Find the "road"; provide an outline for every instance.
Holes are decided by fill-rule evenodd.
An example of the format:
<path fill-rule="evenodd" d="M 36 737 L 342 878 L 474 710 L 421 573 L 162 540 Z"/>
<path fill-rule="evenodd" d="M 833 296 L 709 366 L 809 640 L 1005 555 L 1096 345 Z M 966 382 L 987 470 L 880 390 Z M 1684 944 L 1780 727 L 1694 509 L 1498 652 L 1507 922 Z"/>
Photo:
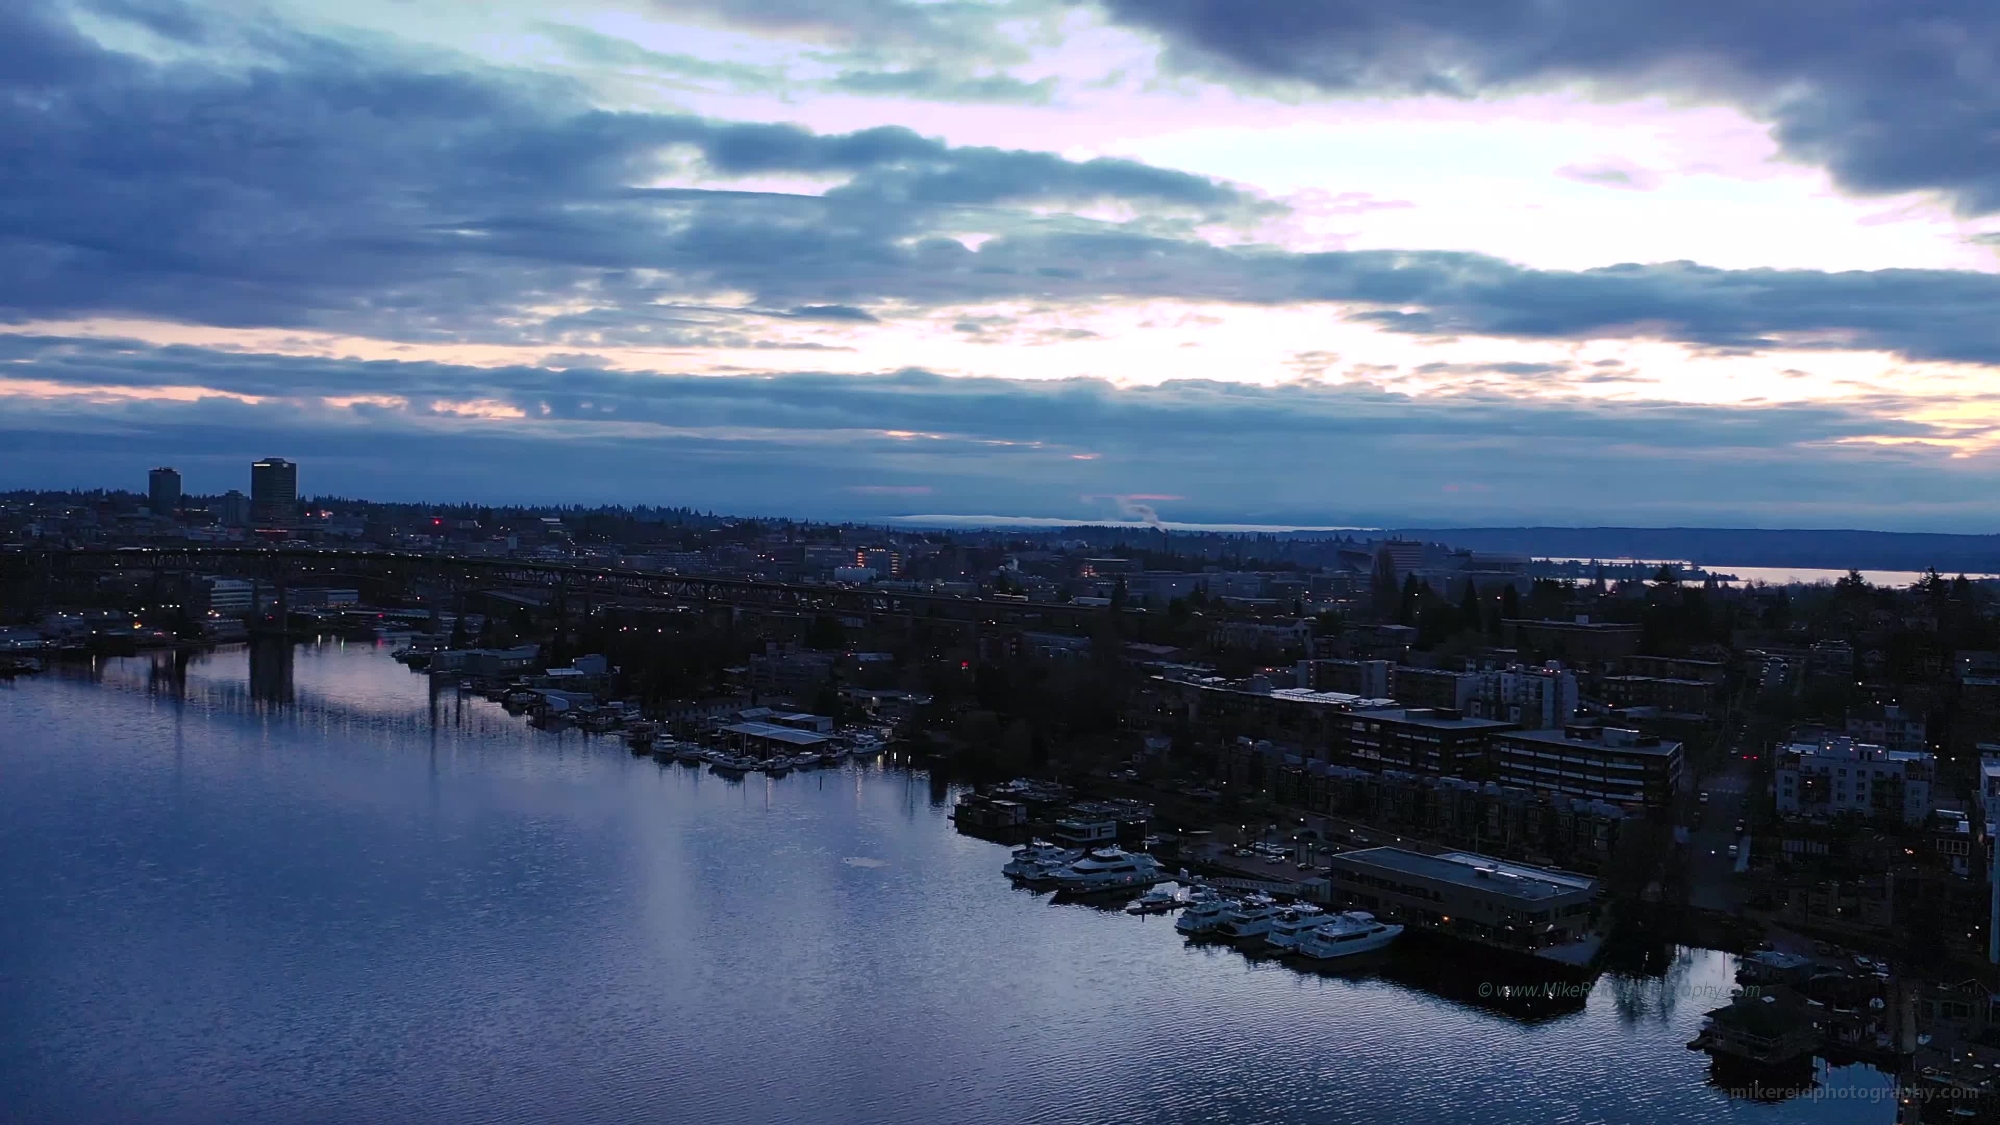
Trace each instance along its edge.
<path fill-rule="evenodd" d="M 1690 902 L 1696 908 L 1734 912 L 1740 908 L 1747 896 L 1744 877 L 1736 872 L 1736 860 L 1728 855 L 1729 845 L 1748 846 L 1752 841 L 1733 832 L 1736 823 L 1747 821 L 1756 776 L 1738 752 L 1730 754 L 1724 771 L 1705 780 L 1701 787 L 1710 795 L 1707 804 L 1698 806 L 1697 819 L 1690 832 Z"/>

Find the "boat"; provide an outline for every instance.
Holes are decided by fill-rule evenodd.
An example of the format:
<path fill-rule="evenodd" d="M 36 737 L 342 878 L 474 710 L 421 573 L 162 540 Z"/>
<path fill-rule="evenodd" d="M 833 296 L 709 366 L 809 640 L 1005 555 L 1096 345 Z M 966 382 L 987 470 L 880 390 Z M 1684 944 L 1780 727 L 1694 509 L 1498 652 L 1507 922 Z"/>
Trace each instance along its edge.
<path fill-rule="evenodd" d="M 1378 950 L 1394 942 L 1404 931 L 1403 925 L 1383 922 L 1366 912 L 1354 911 L 1335 915 L 1300 935 L 1292 950 L 1296 955 L 1310 960 L 1323 962 Z"/>
<path fill-rule="evenodd" d="M 707 751 L 696 743 L 678 743 L 669 738 L 664 745 L 671 750 L 673 758 L 678 762 L 684 764 L 698 765 L 705 761 L 709 760 Z"/>
<path fill-rule="evenodd" d="M 1319 906 L 1302 903 L 1283 911 L 1278 919 L 1272 923 L 1264 935 L 1264 952 L 1283 953 L 1291 951 L 1307 932 L 1332 921 L 1334 916 L 1330 916 Z"/>
<path fill-rule="evenodd" d="M 1052 876 L 1054 872 L 1082 858 L 1083 852 L 1037 841 L 1015 850 L 1010 859 L 1001 869 L 1009 878 L 1029 882 L 1043 881 Z"/>
<path fill-rule="evenodd" d="M 792 764 L 790 757 L 780 755 L 763 760 L 756 768 L 770 776 L 782 776 L 790 771 Z"/>
<path fill-rule="evenodd" d="M 1150 890 L 1126 907 L 1126 912 L 1133 914 L 1161 914 L 1168 913 L 1184 905 L 1185 900 L 1181 898 L 1178 890 L 1170 890 L 1156 887 Z"/>
<path fill-rule="evenodd" d="M 631 724 L 627 729 L 627 739 L 636 746 L 649 746 L 655 739 L 655 727 L 651 723 L 642 720 Z"/>
<path fill-rule="evenodd" d="M 1214 930 L 1214 936 L 1227 941 L 1238 941 L 1263 937 L 1280 918 L 1280 907 L 1266 895 L 1256 894 L 1243 899 Z"/>
<path fill-rule="evenodd" d="M 1191 899 L 1175 923 L 1176 931 L 1192 936 L 1210 934 L 1227 919 L 1237 906 L 1236 900 L 1210 893 Z"/>
<path fill-rule="evenodd" d="M 715 773 L 740 777 L 758 768 L 761 764 L 755 759 L 750 757 L 719 754 L 710 758 L 710 767 Z"/>
<path fill-rule="evenodd" d="M 1093 850 L 1081 859 L 1054 871 L 1050 877 L 1059 893 L 1082 894 L 1133 889 L 1151 886 L 1167 878 L 1163 867 L 1152 856 L 1142 853 L 1129 853 L 1114 847 Z"/>

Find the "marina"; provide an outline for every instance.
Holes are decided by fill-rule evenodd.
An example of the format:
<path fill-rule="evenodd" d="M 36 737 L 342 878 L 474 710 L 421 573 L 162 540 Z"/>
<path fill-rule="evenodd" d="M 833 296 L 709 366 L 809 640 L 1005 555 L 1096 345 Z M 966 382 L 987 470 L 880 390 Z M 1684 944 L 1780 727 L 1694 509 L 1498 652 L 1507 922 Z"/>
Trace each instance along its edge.
<path fill-rule="evenodd" d="M 482 695 L 407 673 L 375 645 L 306 645 L 274 672 L 238 647 L 175 662 L 130 657 L 56 669 L 0 687 L 0 720 L 47 736 L 5 747 L 0 846 L 25 860 L 0 872 L 0 956 L 46 984 L 11 995 L 0 1037 L 0 1089 L 26 1119 L 185 1122 L 307 1116 L 459 1123 L 578 1119 L 713 1123 L 1243 1120 L 1288 1125 L 1404 1119 L 1518 1122 L 1614 1120 L 1633 1103 L 1658 1122 L 1891 1122 L 1893 1080 L 1866 1065 L 1810 1063 L 1813 1096 L 1759 1103 L 1718 1084 L 1707 1055 L 1684 1048 L 1735 984 L 1736 958 L 1702 949 L 1657 949 L 1543 1005 L 1510 1007 L 1480 996 L 1493 975 L 1405 940 L 1355 959 L 1255 958 L 1177 932 L 1206 907 L 1200 890 L 1167 916 L 1126 913 L 1141 889 L 1063 901 L 1000 876 L 1011 848 L 955 832 L 949 816 L 962 789 L 872 758 L 736 780 L 584 731 L 535 729 Z M 757 1058 L 755 1079 L 712 1060 Z"/>

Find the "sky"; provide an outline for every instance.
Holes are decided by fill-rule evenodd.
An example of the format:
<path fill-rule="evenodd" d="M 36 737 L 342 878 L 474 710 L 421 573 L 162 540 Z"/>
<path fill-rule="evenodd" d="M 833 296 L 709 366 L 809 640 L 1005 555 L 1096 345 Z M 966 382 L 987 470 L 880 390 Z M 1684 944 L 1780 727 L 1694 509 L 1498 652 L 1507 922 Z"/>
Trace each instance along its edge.
<path fill-rule="evenodd" d="M 1405 0 L 650 0 L 565 4 L 519 0 L 8 0 L 0 20 L 0 488 L 142 487 L 146 468 L 173 464 L 195 494 L 247 487 L 248 461 L 271 454 L 299 461 L 302 492 L 393 499 L 656 504 L 821 518 L 952 516 L 1325 526 L 1568 524 L 1819 527 L 1991 532 L 2000 521 L 2000 7 L 1989 0 Z"/>

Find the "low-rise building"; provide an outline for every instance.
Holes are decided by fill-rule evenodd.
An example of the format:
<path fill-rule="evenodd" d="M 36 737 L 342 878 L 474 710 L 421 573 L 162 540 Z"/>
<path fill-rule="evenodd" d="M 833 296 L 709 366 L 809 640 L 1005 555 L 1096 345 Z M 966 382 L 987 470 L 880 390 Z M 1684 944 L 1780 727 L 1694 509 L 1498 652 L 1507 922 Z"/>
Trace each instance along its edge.
<path fill-rule="evenodd" d="M 723 726 L 719 729 L 728 747 L 739 752 L 756 755 L 785 754 L 814 751 L 822 748 L 831 740 L 828 735 L 760 721 L 744 721 Z"/>
<path fill-rule="evenodd" d="M 1597 695 L 1606 703 L 1616 707 L 1651 707 L 1668 712 L 1706 716 L 1715 710 L 1718 683 L 1712 680 L 1642 675 L 1601 676 L 1594 682 Z"/>
<path fill-rule="evenodd" d="M 1503 784 L 1624 805 L 1664 808 L 1679 788 L 1683 766 L 1683 745 L 1625 729 L 1570 725 L 1559 731 L 1509 731 L 1493 735 L 1494 778 Z"/>
<path fill-rule="evenodd" d="M 1489 774 L 1490 742 L 1497 733 L 1513 729 L 1506 721 L 1468 717 L 1452 708 L 1390 708 L 1357 711 L 1347 718 L 1343 737 L 1330 744 L 1328 758 L 1336 763 L 1371 769 L 1397 769 L 1435 776 L 1482 778 Z"/>
<path fill-rule="evenodd" d="M 1571 621 L 1514 619 L 1503 620 L 1503 642 L 1509 646 L 1579 664 L 1621 659 L 1638 654 L 1643 629 L 1637 624 L 1593 622 L 1584 614 Z"/>
<path fill-rule="evenodd" d="M 1402 922 L 1521 952 L 1537 952 L 1571 944 L 1591 933 L 1598 903 L 1598 884 L 1580 875 L 1523 865 L 1473 853 L 1454 852 L 1432 855 L 1391 847 L 1379 847 L 1336 854 L 1329 859 L 1331 885 L 1367 909 Z"/>
<path fill-rule="evenodd" d="M 1776 809 L 1780 814 L 1817 818 L 1853 815 L 1920 825 L 1931 810 L 1931 785 L 1934 775 L 1934 758 L 1927 752 L 1893 751 L 1883 746 L 1860 743 L 1849 737 L 1829 736 L 1816 743 L 1793 743 L 1779 753 L 1776 771 Z"/>
<path fill-rule="evenodd" d="M 1893 752 L 1922 752 L 1928 750 L 1926 719 L 1898 705 L 1890 704 L 1869 708 L 1857 714 L 1850 714 L 1846 721 L 1846 735 L 1858 742 L 1881 746 Z"/>
<path fill-rule="evenodd" d="M 1397 668 L 1391 661 L 1382 660 L 1329 659 L 1299 660 L 1297 667 L 1298 687 L 1316 691 L 1333 691 L 1374 698 L 1398 698 L 1394 691 Z"/>

